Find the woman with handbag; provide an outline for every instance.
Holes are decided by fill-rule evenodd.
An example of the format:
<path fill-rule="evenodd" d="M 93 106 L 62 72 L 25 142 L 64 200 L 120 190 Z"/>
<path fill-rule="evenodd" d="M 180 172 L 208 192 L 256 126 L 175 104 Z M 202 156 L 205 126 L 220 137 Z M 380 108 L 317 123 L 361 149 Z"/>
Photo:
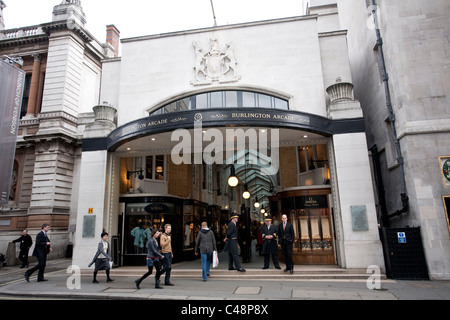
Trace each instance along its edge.
<path fill-rule="evenodd" d="M 210 265 L 212 261 L 213 251 L 217 251 L 216 243 L 215 238 L 213 231 L 209 229 L 206 222 L 202 222 L 202 228 L 198 234 L 195 247 L 195 254 L 198 255 L 199 250 L 201 254 L 202 278 L 205 283 L 210 273 Z"/>
<path fill-rule="evenodd" d="M 112 261 L 112 257 L 110 255 L 110 246 L 108 240 L 108 233 L 102 232 L 101 236 L 102 240 L 98 246 L 97 252 L 92 261 L 88 266 L 90 266 L 95 263 L 95 267 L 93 275 L 93 283 L 99 283 L 96 278 L 99 270 L 105 270 L 107 277 L 107 282 L 111 282 L 115 280 L 110 278 L 110 261 Z"/>
<path fill-rule="evenodd" d="M 156 239 L 160 236 L 161 232 L 157 229 L 154 229 L 151 234 L 151 236 L 147 243 L 148 253 L 147 252 L 146 263 L 148 268 L 148 272 L 146 273 L 140 278 L 135 281 L 137 289 L 140 289 L 139 284 L 146 278 L 151 275 L 153 270 L 153 265 L 156 269 L 155 282 L 155 288 L 160 289 L 164 289 L 160 285 L 160 276 L 165 273 L 165 269 L 161 270 L 162 263 L 163 262 L 159 260 L 165 257 L 159 251 L 158 244 Z"/>

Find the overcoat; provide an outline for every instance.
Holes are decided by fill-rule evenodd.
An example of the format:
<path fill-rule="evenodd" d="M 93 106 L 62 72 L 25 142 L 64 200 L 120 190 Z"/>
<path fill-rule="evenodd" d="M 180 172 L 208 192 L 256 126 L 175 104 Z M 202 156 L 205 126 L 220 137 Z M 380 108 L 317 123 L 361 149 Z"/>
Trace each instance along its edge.
<path fill-rule="evenodd" d="M 263 238 L 262 250 L 262 254 L 278 254 L 278 244 L 277 240 L 278 238 L 277 231 L 278 233 L 278 228 L 271 224 L 269 229 L 267 225 L 264 225 L 261 230 L 262 240 Z M 267 239 L 266 237 L 270 235 L 274 236 L 273 237 L 272 239 Z"/>
<path fill-rule="evenodd" d="M 233 254 L 238 254 L 238 231 L 236 225 L 233 221 L 231 221 L 228 226 L 226 236 L 227 240 L 228 239 L 225 244 L 223 251 L 226 252 Z"/>
<path fill-rule="evenodd" d="M 95 270 L 109 270 L 110 268 L 109 261 L 112 259 L 110 255 L 110 245 L 108 241 L 107 244 L 107 251 L 105 252 L 103 248 L 103 240 L 99 242 L 97 251 L 93 259 L 89 265 L 87 266 L 89 267 L 93 264 L 95 263 Z M 106 258 L 99 258 L 99 254 L 103 254 Z"/>

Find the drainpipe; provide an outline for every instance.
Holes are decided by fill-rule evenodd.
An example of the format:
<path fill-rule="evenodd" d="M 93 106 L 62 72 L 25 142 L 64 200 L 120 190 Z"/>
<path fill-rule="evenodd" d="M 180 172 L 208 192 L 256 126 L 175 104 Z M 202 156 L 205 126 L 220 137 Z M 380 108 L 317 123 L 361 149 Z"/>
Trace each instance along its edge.
<path fill-rule="evenodd" d="M 386 221 L 392 218 L 407 212 L 409 208 L 409 198 L 407 195 L 404 168 L 404 161 L 399 140 L 397 134 L 395 123 L 396 118 L 392 106 L 389 85 L 389 77 L 387 72 L 383 50 L 383 43 L 378 25 L 377 10 L 377 5 L 375 0 L 372 0 L 372 12 L 377 40 L 377 44 L 379 56 L 379 59 L 385 91 L 386 102 L 386 106 L 389 113 L 389 120 L 391 128 L 392 138 L 394 142 L 397 156 L 397 161 L 400 172 L 400 180 L 402 208 L 386 216 Z"/>

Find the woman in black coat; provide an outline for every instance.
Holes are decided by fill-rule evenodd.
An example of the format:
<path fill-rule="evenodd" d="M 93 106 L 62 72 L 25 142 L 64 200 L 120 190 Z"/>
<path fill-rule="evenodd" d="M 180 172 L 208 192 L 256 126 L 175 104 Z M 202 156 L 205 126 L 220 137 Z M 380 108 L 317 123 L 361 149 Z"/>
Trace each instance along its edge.
<path fill-rule="evenodd" d="M 95 263 L 95 267 L 93 277 L 93 283 L 99 283 L 96 278 L 97 274 L 99 270 L 105 270 L 107 277 L 107 282 L 111 282 L 115 280 L 110 278 L 110 261 L 112 261 L 112 257 L 110 255 L 110 246 L 108 241 L 108 233 L 102 232 L 101 236 L 102 240 L 98 245 L 97 251 L 92 261 L 88 266 L 90 266 Z"/>
<path fill-rule="evenodd" d="M 146 260 L 147 262 L 148 272 L 143 275 L 142 277 L 135 281 L 137 289 L 140 289 L 139 284 L 146 278 L 151 275 L 153 270 L 154 265 L 156 270 L 155 281 L 155 288 L 160 289 L 164 289 L 160 285 L 160 276 L 166 271 L 165 269 L 161 270 L 162 265 L 162 261 L 159 260 L 165 257 L 159 251 L 158 244 L 156 239 L 160 236 L 161 232 L 157 229 L 154 229 L 151 234 L 151 236 L 147 243 L 148 252 Z"/>

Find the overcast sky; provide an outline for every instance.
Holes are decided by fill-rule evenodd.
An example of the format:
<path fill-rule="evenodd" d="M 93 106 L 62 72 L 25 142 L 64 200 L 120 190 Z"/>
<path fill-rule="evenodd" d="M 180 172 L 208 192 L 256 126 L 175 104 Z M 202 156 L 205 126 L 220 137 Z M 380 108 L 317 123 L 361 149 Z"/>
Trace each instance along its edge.
<path fill-rule="evenodd" d="M 87 20 L 87 29 L 101 42 L 105 41 L 106 31 L 106 25 L 113 24 L 121 31 L 121 38 L 132 37 L 213 26 L 213 18 L 210 0 L 80 0 Z M 213 0 L 217 24 L 222 25 L 270 19 L 303 15 L 303 0 Z M 3 0 L 7 6 L 3 11 L 6 29 L 21 27 L 50 22 L 52 18 L 52 11 L 54 6 L 60 4 L 63 0 Z"/>

